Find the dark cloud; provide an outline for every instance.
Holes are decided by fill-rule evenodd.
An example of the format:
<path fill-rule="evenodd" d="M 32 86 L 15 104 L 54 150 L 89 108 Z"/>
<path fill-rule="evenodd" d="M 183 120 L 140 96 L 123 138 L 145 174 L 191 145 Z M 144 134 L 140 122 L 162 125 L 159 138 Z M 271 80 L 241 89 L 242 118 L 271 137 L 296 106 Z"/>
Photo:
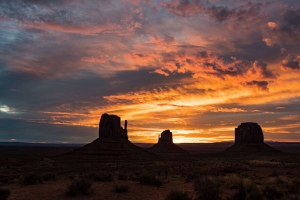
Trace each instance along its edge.
<path fill-rule="evenodd" d="M 76 126 L 60 125 L 40 123 L 29 122 L 24 120 L 19 120 L 7 118 L 0 118 L 0 125 L 1 129 L 0 132 L 0 141 L 6 141 L 29 142 L 44 142 L 46 141 L 50 143 L 60 143 L 64 142 L 71 143 L 75 143 L 90 142 L 97 138 L 97 128 L 86 127 L 82 126 Z"/>
<path fill-rule="evenodd" d="M 296 57 L 295 55 L 289 54 L 288 55 L 282 62 L 282 67 L 286 69 L 299 70 L 300 70 L 300 58 Z"/>
<path fill-rule="evenodd" d="M 267 66 L 268 64 L 261 61 L 255 61 L 254 64 L 253 69 L 255 72 L 256 73 L 260 74 L 262 78 L 269 78 L 273 79 L 276 78 L 276 75 L 271 71 L 267 69 Z"/>
<path fill-rule="evenodd" d="M 257 86 L 259 90 L 263 91 L 267 91 L 269 90 L 268 87 L 268 82 L 266 81 L 260 81 L 254 80 L 250 82 L 245 83 L 247 84 L 245 85 L 252 86 Z"/>
<path fill-rule="evenodd" d="M 226 6 L 221 6 L 217 5 L 207 6 L 200 1 L 196 0 L 173 0 L 173 1 L 166 3 L 161 4 L 167 9 L 176 15 L 188 17 L 198 16 L 202 14 L 206 14 L 216 20 L 220 22 L 233 19 L 238 21 L 247 20 L 252 17 L 257 17 L 259 14 L 263 4 L 259 3 L 253 3 L 249 2 L 243 5 L 238 6 L 233 8 Z"/>
<path fill-rule="evenodd" d="M 260 3 L 256 3 L 256 4 L 249 2 L 247 4 L 234 8 L 231 9 L 227 7 L 223 6 L 212 6 L 205 9 L 206 13 L 213 17 L 214 18 L 219 21 L 224 21 L 232 19 L 239 20 L 237 21 L 247 20 L 251 17 L 256 17 L 258 16 L 263 5 Z"/>
<path fill-rule="evenodd" d="M 173 70 L 179 73 L 190 73 L 193 75 L 202 76 L 204 75 L 217 77 L 225 80 L 227 76 L 234 77 L 238 77 L 247 76 L 249 73 L 258 78 L 263 79 L 276 79 L 277 75 L 268 68 L 268 64 L 264 62 L 260 61 L 250 61 L 242 59 L 238 59 L 234 57 L 226 56 L 218 56 L 215 54 L 205 51 L 191 52 L 193 53 L 181 51 L 179 52 L 166 53 L 162 54 L 163 58 L 163 63 L 161 63 L 162 67 L 165 63 L 168 63 L 168 66 L 172 65 L 169 70 L 168 67 L 162 68 L 163 71 L 169 71 Z"/>
<path fill-rule="evenodd" d="M 282 22 L 277 30 L 278 31 L 282 32 L 291 37 L 296 39 L 300 37 L 300 9 L 296 9 L 298 10 L 287 10 L 284 15 L 283 20 Z"/>
<path fill-rule="evenodd" d="M 281 45 L 279 46 L 285 45 L 285 47 L 294 46 L 299 50 L 297 47 L 297 44 L 300 38 L 300 10 L 299 8 L 297 9 L 288 9 L 281 12 L 284 12 L 283 16 L 275 20 L 271 21 L 268 22 L 268 30 L 265 31 L 265 36 L 264 40 L 268 46 Z"/>

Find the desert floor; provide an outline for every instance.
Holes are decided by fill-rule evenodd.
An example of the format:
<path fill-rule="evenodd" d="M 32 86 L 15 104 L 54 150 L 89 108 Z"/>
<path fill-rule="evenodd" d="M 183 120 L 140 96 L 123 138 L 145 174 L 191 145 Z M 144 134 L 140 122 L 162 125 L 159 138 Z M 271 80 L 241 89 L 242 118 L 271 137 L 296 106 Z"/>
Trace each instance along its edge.
<path fill-rule="evenodd" d="M 0 146 L 0 188 L 11 192 L 8 199 L 127 199 L 165 199 L 172 190 L 186 192 L 190 198 L 195 199 L 202 197 L 202 199 L 214 199 L 202 195 L 212 195 L 219 194 L 220 199 L 244 199 L 242 192 L 246 195 L 248 199 L 300 199 L 300 160 L 299 145 L 277 144 L 273 146 L 278 149 L 290 153 L 254 154 L 250 153 L 238 154 L 230 154 L 218 151 L 223 150 L 228 146 L 220 145 L 218 149 L 212 145 L 203 147 L 192 145 L 193 153 L 189 155 L 159 156 L 155 159 L 100 158 L 96 156 L 86 157 L 77 157 L 69 158 L 66 153 L 72 151 L 73 147 L 16 147 Z M 65 193 L 72 182 L 85 179 L 91 184 L 90 193 L 87 195 L 69 196 Z M 143 183 L 140 178 L 144 176 L 152 177 L 160 181 L 159 185 L 151 182 Z M 127 191 L 120 193 L 115 192 L 115 186 L 126 186 Z M 206 149 L 204 154 L 202 149 Z M 183 145 L 182 147 L 189 149 Z"/>

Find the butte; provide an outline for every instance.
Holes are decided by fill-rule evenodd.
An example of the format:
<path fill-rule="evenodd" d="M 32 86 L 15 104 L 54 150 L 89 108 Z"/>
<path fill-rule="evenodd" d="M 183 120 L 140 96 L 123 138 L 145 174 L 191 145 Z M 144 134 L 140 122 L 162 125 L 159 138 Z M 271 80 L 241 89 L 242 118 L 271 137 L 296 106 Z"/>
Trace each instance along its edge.
<path fill-rule="evenodd" d="M 235 144 L 224 151 L 227 151 L 225 152 L 245 153 L 249 152 L 250 153 L 255 152 L 259 153 L 270 152 L 279 152 L 279 151 L 275 149 L 264 143 L 264 137 L 263 132 L 261 128 L 257 123 L 253 122 L 244 122 L 246 123 L 242 123 L 236 128 L 235 129 Z"/>
<path fill-rule="evenodd" d="M 148 150 L 149 152 L 159 154 L 183 154 L 190 153 L 186 150 L 185 150 L 173 143 L 173 136 L 171 131 L 170 130 L 166 130 L 164 131 L 163 131 L 158 139 L 158 143 L 154 145 L 150 148 Z"/>
<path fill-rule="evenodd" d="M 107 158 L 142 158 L 142 159 L 146 158 L 153 157 L 153 156 L 145 150 L 141 148 L 136 146 L 128 140 L 127 129 L 127 119 L 125 122 L 124 129 L 121 125 L 121 118 L 116 115 L 110 115 L 105 113 L 101 117 L 99 124 L 99 137 L 92 142 L 80 148 L 74 150 L 72 153 L 78 155 L 92 156 L 96 157 Z"/>

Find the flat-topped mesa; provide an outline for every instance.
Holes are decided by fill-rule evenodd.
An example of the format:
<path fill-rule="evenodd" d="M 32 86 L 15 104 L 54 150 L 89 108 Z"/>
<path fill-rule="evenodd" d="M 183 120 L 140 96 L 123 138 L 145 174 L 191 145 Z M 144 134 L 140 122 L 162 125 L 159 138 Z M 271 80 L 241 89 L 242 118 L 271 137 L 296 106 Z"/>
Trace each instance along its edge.
<path fill-rule="evenodd" d="M 102 137 L 116 138 L 120 139 L 124 139 L 128 140 L 127 131 L 127 120 L 125 120 L 124 130 L 121 126 L 121 119 L 119 116 L 115 115 L 109 115 L 105 113 L 105 114 L 102 115 L 99 124 L 99 138 Z"/>
<path fill-rule="evenodd" d="M 158 143 L 173 143 L 172 134 L 173 133 L 169 130 L 166 130 L 162 132 L 160 137 L 158 141 Z"/>
<path fill-rule="evenodd" d="M 160 136 L 158 139 L 158 143 L 153 145 L 152 147 L 148 149 L 149 152 L 164 155 L 172 155 L 185 154 L 189 152 L 185 150 L 173 143 L 173 136 L 171 131 L 169 130 L 164 130 L 160 135 Z"/>
<path fill-rule="evenodd" d="M 235 143 L 264 143 L 264 139 L 263 132 L 261 128 L 257 123 L 253 122 L 244 122 L 246 123 L 242 123 L 236 128 L 235 129 Z"/>

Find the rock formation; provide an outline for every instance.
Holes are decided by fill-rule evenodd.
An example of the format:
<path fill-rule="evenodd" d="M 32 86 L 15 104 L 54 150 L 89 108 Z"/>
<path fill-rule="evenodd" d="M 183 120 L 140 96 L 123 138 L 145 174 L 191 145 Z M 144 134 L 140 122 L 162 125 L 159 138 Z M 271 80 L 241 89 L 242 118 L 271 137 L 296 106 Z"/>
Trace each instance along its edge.
<path fill-rule="evenodd" d="M 105 113 L 105 114 L 102 115 L 99 124 L 99 138 L 102 137 L 117 138 L 124 139 L 128 139 L 127 132 L 127 120 L 125 120 L 125 125 L 124 130 L 121 126 L 121 118 L 116 115 L 109 115 Z"/>
<path fill-rule="evenodd" d="M 244 123 L 240 123 L 242 124 L 237 127 L 239 128 L 235 128 L 235 143 L 262 143 L 264 142 L 264 138 L 263 133 L 261 128 L 257 123 L 251 122 L 248 122 Z"/>
<path fill-rule="evenodd" d="M 127 121 L 125 120 L 124 128 L 121 127 L 121 119 L 116 115 L 109 115 L 105 113 L 101 117 L 99 124 L 99 138 L 88 144 L 83 147 L 76 149 L 72 152 L 72 155 L 79 156 L 85 160 L 88 156 L 92 156 L 89 158 L 97 159 L 97 157 L 101 156 L 101 158 L 107 158 L 109 159 L 113 157 L 114 159 L 117 157 L 122 158 L 126 158 L 145 159 L 151 157 L 153 159 L 154 155 L 141 148 L 134 145 L 128 140 L 127 131 Z"/>
<path fill-rule="evenodd" d="M 173 143 L 172 132 L 170 130 L 166 130 L 162 132 L 160 137 L 158 141 L 158 143 Z"/>
<path fill-rule="evenodd" d="M 158 139 L 158 143 L 149 149 L 148 150 L 149 152 L 161 154 L 178 154 L 187 153 L 189 152 L 185 150 L 173 143 L 173 140 L 172 133 L 170 130 L 167 130 L 163 131 Z"/>
<path fill-rule="evenodd" d="M 250 152 L 248 153 L 255 152 L 277 152 L 277 150 L 264 143 L 264 139 L 263 132 L 261 128 L 257 123 L 253 122 L 244 122 L 246 123 L 242 123 L 236 128 L 235 129 L 235 144 L 224 151 L 229 152 L 241 153 Z"/>

